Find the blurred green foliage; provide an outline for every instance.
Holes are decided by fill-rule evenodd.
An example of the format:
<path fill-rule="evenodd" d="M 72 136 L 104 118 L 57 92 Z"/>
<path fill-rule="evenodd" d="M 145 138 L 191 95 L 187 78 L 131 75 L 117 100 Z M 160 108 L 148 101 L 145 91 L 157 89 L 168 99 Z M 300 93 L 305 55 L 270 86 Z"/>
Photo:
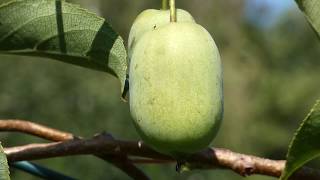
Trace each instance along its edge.
<path fill-rule="evenodd" d="M 239 152 L 277 159 L 284 159 L 288 145 L 295 130 L 311 106 L 320 95 L 320 83 L 318 83 L 320 75 L 320 44 L 316 36 L 309 26 L 297 7 L 279 18 L 274 26 L 267 28 L 260 28 L 247 22 L 244 15 L 244 1 L 222 0 L 213 1 L 177 1 L 177 6 L 187 10 L 192 13 L 198 23 L 205 27 L 214 37 L 220 50 L 224 67 L 225 118 L 217 138 L 213 141 L 213 146 L 226 148 Z M 56 128 L 69 131 L 78 135 L 89 137 L 99 132 L 106 131 L 121 139 L 135 140 L 139 138 L 131 122 L 128 104 L 120 102 L 120 85 L 116 79 L 107 74 L 86 69 L 50 60 L 10 56 L 0 56 L 0 119 L 23 119 L 30 120 Z M 92 10 L 103 16 L 123 38 L 127 39 L 131 24 L 140 11 L 149 8 L 160 8 L 160 0 L 144 1 L 120 0 L 94 0 L 90 1 L 80 0 L 74 2 Z M 125 174 L 101 160 L 91 156 L 45 159 L 37 162 L 51 168 L 80 179 L 129 179 Z M 145 165 L 140 167 L 153 179 L 178 179 L 199 180 L 212 179 L 227 180 L 231 179 L 236 180 L 244 179 L 230 171 L 217 170 L 197 171 L 181 174 L 176 173 L 173 165 Z M 5 147 L 45 141 L 40 139 L 15 133 L 1 133 L 1 140 Z M 19 179 L 30 180 L 35 178 L 18 171 L 12 170 L 12 179 Z M 275 178 L 258 176 L 246 178 L 250 180 L 267 180 Z"/>

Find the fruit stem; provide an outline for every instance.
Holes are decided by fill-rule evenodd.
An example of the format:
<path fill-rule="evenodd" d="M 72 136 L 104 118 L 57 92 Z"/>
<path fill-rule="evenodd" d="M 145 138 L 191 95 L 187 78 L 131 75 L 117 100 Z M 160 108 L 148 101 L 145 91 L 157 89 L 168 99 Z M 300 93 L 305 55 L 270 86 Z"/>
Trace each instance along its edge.
<path fill-rule="evenodd" d="M 162 0 L 162 10 L 168 10 L 168 0 Z"/>
<path fill-rule="evenodd" d="M 175 4 L 175 0 L 170 0 L 170 22 L 177 22 L 176 9 Z"/>

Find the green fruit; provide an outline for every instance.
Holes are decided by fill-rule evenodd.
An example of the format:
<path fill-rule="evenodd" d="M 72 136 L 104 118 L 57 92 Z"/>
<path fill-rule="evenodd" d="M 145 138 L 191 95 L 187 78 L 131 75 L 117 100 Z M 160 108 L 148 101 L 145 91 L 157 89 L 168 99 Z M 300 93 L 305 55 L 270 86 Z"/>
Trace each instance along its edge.
<path fill-rule="evenodd" d="M 208 32 L 202 27 L 194 23 L 169 23 L 168 24 L 158 29 L 148 32 L 139 40 L 133 52 L 130 67 L 130 108 L 135 126 L 143 141 L 158 151 L 176 157 L 182 157 L 188 154 L 193 153 L 207 147 L 215 136 L 219 128 L 222 119 L 223 109 L 222 71 L 219 53 L 214 41 Z"/>
<path fill-rule="evenodd" d="M 168 10 L 164 10 L 148 9 L 139 14 L 135 21 L 134 22 L 131 28 L 128 41 L 129 53 L 128 51 L 129 56 L 129 60 L 130 59 L 132 52 L 132 50 L 137 41 L 140 39 L 143 34 L 147 32 L 160 27 L 170 22 L 170 11 Z M 177 9 L 177 21 L 180 22 L 195 22 L 194 18 L 191 15 L 191 14 L 186 11 L 181 9 Z"/>

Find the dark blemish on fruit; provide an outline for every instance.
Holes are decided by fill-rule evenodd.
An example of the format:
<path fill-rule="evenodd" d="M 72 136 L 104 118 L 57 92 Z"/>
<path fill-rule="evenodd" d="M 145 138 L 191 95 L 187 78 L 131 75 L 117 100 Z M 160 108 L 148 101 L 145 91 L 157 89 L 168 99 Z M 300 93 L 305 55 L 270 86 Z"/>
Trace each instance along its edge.
<path fill-rule="evenodd" d="M 148 104 L 153 105 L 154 105 L 155 99 L 156 98 L 153 98 L 149 100 L 148 103 Z"/>
<path fill-rule="evenodd" d="M 144 76 L 144 80 L 145 80 L 149 82 L 150 81 L 150 77 L 146 76 Z"/>

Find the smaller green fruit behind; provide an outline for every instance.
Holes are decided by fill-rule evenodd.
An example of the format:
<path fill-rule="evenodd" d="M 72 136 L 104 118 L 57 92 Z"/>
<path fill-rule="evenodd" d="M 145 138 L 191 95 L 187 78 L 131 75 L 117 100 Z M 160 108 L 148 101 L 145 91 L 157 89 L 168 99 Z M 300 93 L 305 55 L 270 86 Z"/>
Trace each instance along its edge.
<path fill-rule="evenodd" d="M 149 10 L 145 10 L 141 13 L 138 16 L 135 20 L 131 28 L 128 41 L 128 50 L 129 60 L 130 60 L 132 53 L 134 47 L 136 43 L 142 36 L 144 34 L 147 32 L 160 27 L 166 24 L 170 23 L 170 10 L 165 10 L 147 9 Z M 186 11 L 181 9 L 177 9 L 177 21 L 180 22 L 195 22 L 194 18 L 192 17 L 190 13 Z"/>

